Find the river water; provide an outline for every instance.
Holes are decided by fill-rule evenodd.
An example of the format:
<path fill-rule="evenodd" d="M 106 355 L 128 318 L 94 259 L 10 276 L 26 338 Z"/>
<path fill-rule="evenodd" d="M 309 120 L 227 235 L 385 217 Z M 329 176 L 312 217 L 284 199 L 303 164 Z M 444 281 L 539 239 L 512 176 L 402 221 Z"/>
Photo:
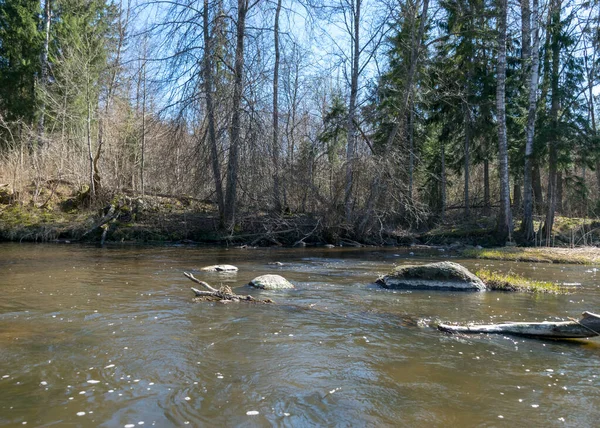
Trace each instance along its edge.
<path fill-rule="evenodd" d="M 446 253 L 412 256 L 407 249 L 239 249 L 183 247 L 123 247 L 103 248 L 63 245 L 33 245 L 1 244 L 0 255 L 0 426 L 98 426 L 102 427 L 179 426 L 596 426 L 600 417 L 600 340 L 554 341 L 485 335 L 471 337 L 446 335 L 429 326 L 436 321 L 465 322 L 470 321 L 539 320 L 576 317 L 584 310 L 600 311 L 599 273 L 594 267 L 476 261 L 452 258 Z M 484 266 L 503 271 L 510 270 L 540 279 L 580 284 L 574 294 L 561 296 L 493 292 L 475 293 L 421 291 L 399 292 L 378 289 L 372 282 L 395 265 L 412 261 L 444 260 L 450 258 L 474 270 Z M 193 303 L 185 270 L 214 285 L 229 284 L 237 293 L 273 298 L 277 305 Z M 273 292 L 252 290 L 242 285 L 257 275 L 277 272 L 295 283 L 297 290 Z M 239 266 L 239 274 L 228 276 L 196 272 L 201 266 L 226 262 Z M 266 264 L 275 261 L 285 263 L 280 267 Z"/>

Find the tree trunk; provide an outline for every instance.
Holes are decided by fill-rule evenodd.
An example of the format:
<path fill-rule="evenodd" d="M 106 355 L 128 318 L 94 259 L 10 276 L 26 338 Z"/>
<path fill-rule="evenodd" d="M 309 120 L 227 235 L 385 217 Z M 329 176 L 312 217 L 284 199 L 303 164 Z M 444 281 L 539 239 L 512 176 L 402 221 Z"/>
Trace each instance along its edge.
<path fill-rule="evenodd" d="M 441 221 L 443 222 L 445 221 L 446 207 L 446 175 L 445 152 L 445 144 L 442 140 L 441 145 L 441 211 Z"/>
<path fill-rule="evenodd" d="M 225 203 L 223 195 L 223 190 L 219 157 L 217 144 L 216 129 L 216 122 L 213 103 L 213 65 L 212 61 L 213 41 L 209 27 L 209 0 L 204 0 L 203 15 L 204 56 L 203 59 L 203 72 L 204 88 L 206 103 L 206 110 L 208 125 L 208 135 L 211 159 L 211 163 L 219 213 L 219 222 L 221 227 L 224 227 L 225 211 Z"/>
<path fill-rule="evenodd" d="M 414 99 L 411 103 L 409 114 L 409 200 L 411 204 L 413 203 L 414 183 Z"/>
<path fill-rule="evenodd" d="M 560 214 L 564 213 L 563 212 L 563 183 L 564 185 L 562 171 L 558 171 L 560 172 L 557 172 L 557 179 L 556 200 L 556 212 Z"/>
<path fill-rule="evenodd" d="M 517 210 L 518 213 L 521 209 L 522 195 L 521 187 L 521 183 L 519 178 L 514 178 L 513 191 L 513 200 L 512 205 L 514 210 Z"/>
<path fill-rule="evenodd" d="M 91 133 L 91 103 L 89 85 L 90 87 L 89 77 L 89 73 L 86 73 L 88 77 L 86 88 L 86 108 L 87 106 L 86 115 L 86 138 L 88 151 L 89 171 L 90 197 L 93 198 L 96 193 L 94 175 L 94 157 L 92 148 Z"/>
<path fill-rule="evenodd" d="M 497 237 L 502 242 L 511 239 L 512 231 L 512 216 L 510 204 L 510 191 L 507 142 L 506 127 L 505 105 L 506 79 L 506 32 L 507 10 L 507 0 L 498 0 L 499 7 L 498 28 L 498 48 L 496 97 L 497 109 L 498 131 L 499 164 L 500 182 L 500 209 L 497 226 Z"/>
<path fill-rule="evenodd" d="M 596 74 L 596 63 L 592 61 L 591 68 L 589 64 L 587 54 L 584 58 L 585 70 L 586 70 L 588 87 L 588 106 L 589 116 L 591 123 L 591 129 L 592 135 L 594 138 L 597 134 L 595 110 L 594 97 L 594 77 Z M 600 159 L 596 161 L 596 178 L 598 189 L 598 199 L 600 199 Z M 600 20 L 600 13 L 597 19 Z"/>
<path fill-rule="evenodd" d="M 469 147 L 470 143 L 469 139 L 470 135 L 469 125 L 468 122 L 465 126 L 465 166 L 464 164 L 465 172 L 465 187 L 464 191 L 465 199 L 465 207 L 464 205 L 465 213 L 465 218 L 468 218 L 470 214 L 469 211 L 469 163 L 470 165 L 469 156 L 469 152 L 470 148 Z"/>
<path fill-rule="evenodd" d="M 49 68 L 48 64 L 49 58 L 49 52 L 50 30 L 52 14 L 51 4 L 51 0 L 46 0 L 44 10 L 44 43 L 41 55 L 41 68 L 40 85 L 42 90 L 45 91 L 48 80 Z M 44 145 L 44 129 L 46 105 L 45 100 L 46 94 L 42 93 L 39 110 L 39 115 L 37 127 L 37 133 L 38 139 L 37 146 L 37 150 L 41 151 Z"/>
<path fill-rule="evenodd" d="M 485 215 L 490 215 L 490 209 L 491 205 L 490 200 L 490 190 L 489 167 L 489 161 L 486 157 L 484 160 L 484 211 Z"/>
<path fill-rule="evenodd" d="M 144 174 L 145 166 L 146 136 L 146 95 L 147 97 L 146 88 L 146 63 L 144 59 L 144 63 L 142 69 L 142 124 L 141 147 L 140 177 L 140 181 L 141 193 L 143 197 L 145 194 L 145 178 Z"/>
<path fill-rule="evenodd" d="M 465 122 L 464 137 L 464 214 L 465 218 L 468 218 L 470 214 L 469 184 L 470 162 L 470 117 L 469 106 L 465 102 L 464 109 L 465 116 L 464 118 Z M 466 96 L 468 99 L 468 92 Z"/>
<path fill-rule="evenodd" d="M 534 211 L 539 214 L 543 213 L 544 201 L 543 196 L 543 192 L 541 180 L 541 173 L 539 165 L 535 161 L 532 170 L 532 184 L 535 204 Z"/>
<path fill-rule="evenodd" d="M 398 120 L 388 138 L 386 148 L 391 148 L 398 132 L 402 128 L 405 117 L 405 112 L 411 95 L 413 90 L 413 83 L 417 68 L 420 51 L 423 41 L 423 37 L 425 29 L 425 24 L 427 19 L 429 0 L 424 0 L 423 5 L 423 9 L 417 33 L 416 40 L 412 40 L 410 64 L 408 74 L 403 93 L 404 98 L 399 110 Z"/>
<path fill-rule="evenodd" d="M 230 226 L 233 226 L 235 222 L 235 213 L 237 197 L 237 183 L 239 159 L 239 153 L 241 142 L 241 104 L 243 88 L 244 48 L 246 21 L 246 16 L 248 9 L 248 0 L 238 0 L 238 13 L 236 25 L 236 45 L 234 71 L 234 84 L 232 100 L 232 113 L 230 133 L 230 143 L 228 164 L 227 171 L 227 182 L 225 202 L 225 217 Z"/>
<path fill-rule="evenodd" d="M 274 28 L 274 41 L 275 59 L 273 79 L 273 166 L 274 170 L 273 183 L 273 205 L 275 212 L 280 213 L 281 209 L 279 158 L 280 154 L 279 137 L 279 122 L 278 99 L 279 71 L 280 54 L 279 49 L 279 18 L 282 4 L 282 0 L 278 0 L 276 8 Z"/>
<path fill-rule="evenodd" d="M 353 178 L 354 160 L 356 147 L 356 133 L 355 124 L 356 106 L 358 91 L 358 79 L 359 71 L 360 49 L 359 37 L 360 35 L 360 20 L 361 4 L 362 0 L 357 0 L 353 3 L 353 9 L 352 13 L 353 19 L 352 48 L 351 82 L 347 124 L 347 139 L 346 162 L 345 199 L 345 217 L 347 222 L 350 223 L 352 219 L 352 200 L 351 196 L 352 192 Z"/>
<path fill-rule="evenodd" d="M 533 12 L 532 16 L 533 32 L 533 43 L 529 78 L 528 101 L 529 102 L 526 129 L 525 163 L 524 168 L 524 185 L 523 218 L 521 226 L 521 231 L 526 241 L 530 241 L 534 239 L 533 216 L 533 196 L 534 190 L 532 172 L 532 163 L 533 147 L 535 132 L 535 125 L 537 106 L 537 96 L 539 77 L 539 45 L 540 41 L 539 32 L 539 9 L 538 0 L 533 0 Z M 523 44 L 529 44 L 530 38 L 529 34 L 526 35 L 524 29 L 523 34 Z M 529 8 L 528 0 L 522 0 L 522 4 L 525 3 Z M 529 29 L 529 22 L 527 25 L 523 24 L 523 28 Z M 527 22 L 530 16 L 527 12 Z M 541 190 L 538 195 L 541 196 Z M 525 16 L 521 19 L 525 20 Z"/>
<path fill-rule="evenodd" d="M 551 26 L 548 30 L 551 34 L 552 67 L 551 70 L 551 88 L 552 94 L 550 116 L 551 124 L 553 132 L 548 143 L 549 155 L 549 173 L 548 177 L 547 206 L 546 218 L 544 228 L 545 231 L 546 245 L 550 245 L 550 241 L 552 232 L 557 204 L 557 183 L 558 173 L 557 169 L 558 153 L 558 117 L 560 105 L 559 91 L 560 43 L 560 20 L 561 0 L 552 0 L 550 12 L 552 19 Z"/>

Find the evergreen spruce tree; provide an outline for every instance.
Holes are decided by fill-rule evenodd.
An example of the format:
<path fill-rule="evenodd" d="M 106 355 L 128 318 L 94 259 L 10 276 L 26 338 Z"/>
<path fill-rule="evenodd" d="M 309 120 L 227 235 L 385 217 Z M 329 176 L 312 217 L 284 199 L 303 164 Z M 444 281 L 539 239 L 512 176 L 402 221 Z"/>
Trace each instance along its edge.
<path fill-rule="evenodd" d="M 40 70 L 40 57 L 42 46 L 42 37 L 39 29 L 40 9 L 40 3 L 36 0 L 0 0 L 0 112 L 7 121 L 23 120 L 28 126 L 32 125 L 35 115 L 35 86 L 36 76 Z"/>

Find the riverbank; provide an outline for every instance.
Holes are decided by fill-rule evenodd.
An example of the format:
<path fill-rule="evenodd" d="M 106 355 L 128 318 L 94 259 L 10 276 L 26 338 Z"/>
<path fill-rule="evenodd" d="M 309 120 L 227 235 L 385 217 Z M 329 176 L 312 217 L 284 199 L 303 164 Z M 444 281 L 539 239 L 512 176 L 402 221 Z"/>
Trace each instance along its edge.
<path fill-rule="evenodd" d="M 191 197 L 157 194 L 140 196 L 129 193 L 107 195 L 91 202 L 87 191 L 64 181 L 56 180 L 37 187 L 31 185 L 25 193 L 14 194 L 5 186 L 0 186 L 0 241 L 33 242 L 74 241 L 84 242 L 155 243 L 197 243 L 217 245 L 277 246 L 333 245 L 342 246 L 381 245 L 441 249 L 474 258 L 519 261 L 587 264 L 600 262 L 600 256 L 592 250 L 558 248 L 518 248 L 486 249 L 499 246 L 494 237 L 494 217 L 479 217 L 466 220 L 458 218 L 428 228 L 421 226 L 419 230 L 407 230 L 400 227 L 383 227 L 359 237 L 354 234 L 351 226 L 340 224 L 339 219 L 300 213 L 273 214 L 259 211 L 239 214 L 235 229 L 220 228 L 217 206 L 212 202 Z M 557 217 L 554 244 L 565 245 L 569 242 L 593 244 L 600 242 L 600 234 L 596 233 L 596 221 L 589 219 L 569 219 Z"/>

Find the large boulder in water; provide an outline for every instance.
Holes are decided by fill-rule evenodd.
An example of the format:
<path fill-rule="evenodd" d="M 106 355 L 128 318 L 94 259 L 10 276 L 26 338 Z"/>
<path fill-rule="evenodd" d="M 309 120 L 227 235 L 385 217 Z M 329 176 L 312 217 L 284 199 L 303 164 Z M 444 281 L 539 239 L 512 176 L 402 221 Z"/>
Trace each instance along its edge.
<path fill-rule="evenodd" d="M 393 272 L 378 279 L 377 283 L 388 289 L 433 289 L 459 291 L 484 291 L 486 287 L 482 280 L 476 276 L 463 266 L 459 264 L 451 262 L 439 262 L 423 265 L 410 265 L 397 267 Z"/>
<path fill-rule="evenodd" d="M 250 281 L 249 285 L 253 287 L 268 290 L 291 289 L 296 287 L 283 277 L 279 275 L 268 274 L 257 277 Z"/>

